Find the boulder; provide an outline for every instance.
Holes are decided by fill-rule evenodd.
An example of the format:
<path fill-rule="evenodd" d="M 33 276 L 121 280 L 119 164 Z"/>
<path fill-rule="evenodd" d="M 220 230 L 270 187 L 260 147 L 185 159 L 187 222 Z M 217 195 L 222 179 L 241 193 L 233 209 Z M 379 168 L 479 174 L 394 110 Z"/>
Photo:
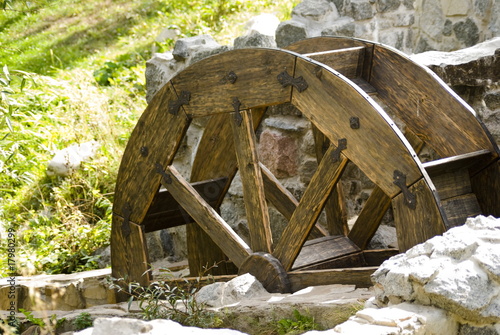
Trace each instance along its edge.
<path fill-rule="evenodd" d="M 460 85 L 477 86 L 489 85 L 500 82 L 500 71 L 497 70 L 500 68 L 500 36 L 471 47 L 451 52 L 428 51 L 420 54 L 412 55 L 411 59 L 419 63 L 427 66 L 449 85 L 454 86 Z"/>
<path fill-rule="evenodd" d="M 85 335 L 107 335 L 111 334 L 116 335 L 128 335 L 133 334 L 156 335 L 171 334 L 182 335 L 186 334 L 193 335 L 208 335 L 212 334 L 223 335 L 230 335 L 245 334 L 236 330 L 226 329 L 204 329 L 193 327 L 185 327 L 176 322 L 169 320 L 158 319 L 158 320 L 147 321 L 132 319 L 114 317 L 112 318 L 99 318 L 94 321 L 94 327 L 79 332 L 75 332 L 74 334 Z"/>
<path fill-rule="evenodd" d="M 478 216 L 467 220 L 465 225 L 451 229 L 441 236 L 437 236 L 408 250 L 405 254 L 400 254 L 384 262 L 372 276 L 378 301 L 382 303 L 392 302 L 413 301 L 425 305 L 437 307 L 468 322 L 481 325 L 500 323 L 500 250 L 497 246 L 500 242 L 500 220 L 493 217 Z"/>
<path fill-rule="evenodd" d="M 269 296 L 269 294 L 260 282 L 251 274 L 244 274 L 233 279 L 226 283 L 218 282 L 202 287 L 196 294 L 196 300 L 200 303 L 204 304 L 208 306 L 217 308 L 230 305 L 236 304 L 244 300 L 257 297 Z"/>
<path fill-rule="evenodd" d="M 95 156 L 99 147 L 100 147 L 99 143 L 95 141 L 91 141 L 80 144 L 74 144 L 56 152 L 54 156 L 48 164 L 46 172 L 48 176 L 66 176 L 79 169 L 83 161 L 87 161 Z"/>

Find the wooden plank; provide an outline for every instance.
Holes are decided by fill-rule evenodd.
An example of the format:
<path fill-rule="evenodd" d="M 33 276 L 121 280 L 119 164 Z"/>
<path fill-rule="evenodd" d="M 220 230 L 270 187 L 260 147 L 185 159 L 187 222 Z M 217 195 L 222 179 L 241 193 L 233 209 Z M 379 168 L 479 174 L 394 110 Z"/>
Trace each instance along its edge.
<path fill-rule="evenodd" d="M 500 217 L 500 160 L 497 160 L 483 170 L 478 173 L 471 178 L 472 187 L 473 191 L 477 198 L 480 206 L 484 215 L 492 215 L 496 217 Z"/>
<path fill-rule="evenodd" d="M 338 269 L 299 271 L 288 272 L 289 278 L 293 292 L 310 286 L 327 285 L 339 284 L 344 285 L 356 285 L 356 287 L 369 287 L 373 286 L 370 276 L 376 271 L 378 267 L 358 267 L 360 268 Z"/>
<path fill-rule="evenodd" d="M 259 165 L 261 169 L 264 185 L 266 199 L 273 204 L 276 209 L 289 221 L 293 214 L 299 203 L 295 198 L 291 192 L 281 185 L 281 184 L 278 180 L 265 165 L 260 162 L 259 161 Z"/>
<path fill-rule="evenodd" d="M 191 173 L 191 182 L 227 176 L 228 180 L 217 205 L 213 207 L 218 209 L 226 193 L 237 170 L 237 163 L 231 127 L 231 118 L 224 114 L 217 114 L 211 116 L 205 127 L 203 134 L 198 146 Z M 231 263 L 226 262 L 227 258 L 217 244 L 197 225 L 187 225 L 186 230 L 188 245 L 188 252 L 189 266 L 191 275 L 197 276 L 203 269 L 203 267 L 210 266 L 215 263 L 219 264 L 217 268 L 212 268 L 210 272 L 214 275 L 220 275 L 237 273 L 237 268 Z M 252 110 L 254 128 L 259 125 L 265 110 L 265 108 Z"/>
<path fill-rule="evenodd" d="M 292 101 L 313 124 L 334 143 L 341 138 L 347 138 L 347 148 L 344 152 L 348 159 L 361 169 L 365 175 L 383 190 L 388 195 L 392 197 L 399 193 L 400 189 L 393 183 L 393 171 L 398 170 L 406 174 L 408 183 L 413 183 L 422 177 L 420 163 L 415 160 L 416 155 L 407 141 L 393 122 L 378 105 L 356 86 L 350 84 L 316 63 L 297 58 L 296 77 L 301 76 L 308 82 L 309 88 L 302 92 L 294 91 Z M 350 125 L 350 120 L 352 116 L 360 118 L 360 129 L 353 129 Z"/>
<path fill-rule="evenodd" d="M 482 214 L 479 204 L 475 195 L 471 193 L 459 196 L 458 196 L 444 200 L 441 203 L 444 210 L 447 216 L 448 222 L 447 229 L 458 226 L 463 225 L 468 217 L 474 217 L 478 215 Z"/>
<path fill-rule="evenodd" d="M 328 231 L 330 235 L 345 235 L 348 233 L 347 218 L 347 208 L 343 191 L 342 184 L 338 183 L 330 195 L 325 206 L 325 210 L 326 214 Z M 315 150 L 318 163 L 321 161 L 326 150 L 329 146 L 330 142 L 327 137 L 323 134 L 313 125 L 312 126 L 313 134 L 315 142 Z"/>
<path fill-rule="evenodd" d="M 377 249 L 375 250 L 364 250 L 363 252 L 364 258 L 368 266 L 379 266 L 386 260 L 400 253 L 398 249 Z"/>
<path fill-rule="evenodd" d="M 439 174 L 431 177 L 433 183 L 438 193 L 441 200 L 443 200 L 454 197 L 471 193 L 472 189 L 471 187 L 469 173 L 467 169 L 462 169 L 457 171 Z"/>
<path fill-rule="evenodd" d="M 427 172 L 431 177 L 445 173 L 450 172 L 456 171 L 460 169 L 469 168 L 475 166 L 475 165 L 484 166 L 490 161 L 492 157 L 492 153 L 487 150 L 478 150 L 480 151 L 471 152 L 451 157 L 445 158 L 423 163 L 423 165 Z"/>
<path fill-rule="evenodd" d="M 273 204 L 276 209 L 288 220 L 290 220 L 299 202 L 295 198 L 285 187 L 283 187 L 276 177 L 259 161 L 259 166 L 260 166 L 264 183 L 264 187 L 266 199 Z M 328 232 L 318 224 L 316 224 L 310 234 L 309 238 L 319 238 L 328 235 Z"/>
<path fill-rule="evenodd" d="M 286 49 L 302 54 L 325 51 L 342 49 L 356 47 L 364 47 L 365 49 L 364 57 L 361 72 L 361 78 L 365 81 L 369 81 L 371 74 L 371 67 L 374 47 L 372 43 L 365 41 L 351 38 L 327 36 L 322 36 L 320 37 L 308 38 L 294 43 L 286 47 Z"/>
<path fill-rule="evenodd" d="M 144 286 L 148 286 L 152 277 L 150 272 L 146 240 L 141 226 L 129 221 L 130 233 L 126 238 L 122 232 L 122 226 L 124 219 L 114 213 L 112 218 L 111 243 L 111 251 L 112 273 L 112 278 L 123 278 L 128 282 L 136 282 Z"/>
<path fill-rule="evenodd" d="M 492 143 L 476 118 L 472 109 L 468 106 L 430 70 L 413 62 L 401 53 L 380 45 L 376 45 L 374 50 L 372 70 L 372 76 L 370 82 L 377 90 L 379 99 L 385 104 L 391 108 L 391 112 L 399 118 L 411 129 L 417 134 L 442 157 L 449 157 L 485 149 L 494 152 Z"/>
<path fill-rule="evenodd" d="M 293 265 L 293 270 L 299 269 L 320 263 L 324 263 L 325 261 L 337 258 L 358 252 L 360 249 L 352 243 L 349 239 L 344 236 L 328 236 L 308 241 L 307 241 L 302 248 Z"/>
<path fill-rule="evenodd" d="M 361 78 L 353 78 L 355 79 L 351 79 L 351 81 L 361 88 L 364 92 L 371 96 L 377 95 L 377 90 L 370 84 L 365 80 Z"/>
<path fill-rule="evenodd" d="M 234 110 L 232 106 L 233 98 L 237 96 L 241 102 L 241 110 L 273 105 L 291 101 L 291 86 L 284 87 L 277 81 L 277 76 L 286 70 L 292 75 L 295 62 L 295 55 L 280 50 L 264 49 L 256 49 L 238 49 L 219 54 L 215 57 L 210 57 L 193 64 L 173 78 L 172 82 L 177 92 L 188 91 L 192 94 L 188 105 L 184 106 L 187 113 L 192 116 L 203 116 L 221 113 L 230 112 Z M 232 72 L 238 77 L 234 83 L 228 79 L 228 74 Z"/>
<path fill-rule="evenodd" d="M 272 237 L 267 204 L 265 200 L 264 183 L 262 179 L 261 170 L 258 157 L 256 140 L 251 113 L 248 109 L 243 111 L 232 114 L 233 122 L 231 122 L 233 133 L 237 158 L 242 184 L 247 223 L 249 227 L 251 248 L 255 252 L 264 252 L 271 253 L 272 245 Z"/>
<path fill-rule="evenodd" d="M 317 263 L 312 264 L 296 269 L 297 270 L 305 271 L 310 270 L 338 269 L 341 268 L 349 268 L 362 267 L 367 265 L 364 259 L 362 250 L 357 252 L 348 254 L 343 256 L 339 256 L 334 258 L 325 260 Z"/>
<path fill-rule="evenodd" d="M 176 116 L 168 113 L 168 102 L 178 99 L 170 84 L 166 84 L 155 96 L 142 115 L 132 133 L 124 152 L 118 173 L 116 184 L 113 209 L 114 213 L 123 216 L 123 209 L 127 204 L 131 211 L 130 221 L 141 224 L 159 188 L 160 182 L 160 177 L 155 170 L 155 164 L 158 163 L 167 165 L 171 163 L 181 141 L 190 123 L 188 119 L 182 114 Z"/>
<path fill-rule="evenodd" d="M 438 207 L 435 196 L 424 179 L 422 179 L 410 187 L 409 191 L 415 195 L 416 199 L 416 209 L 411 209 L 405 203 L 403 192 L 392 199 L 392 204 L 397 233 L 399 249 L 402 253 L 417 244 L 422 243 L 431 238 L 442 233 L 446 230 L 445 225 L 444 213 L 442 213 Z"/>
<path fill-rule="evenodd" d="M 162 185 L 167 188 L 175 199 L 197 223 L 216 243 L 229 258 L 238 266 L 250 255 L 251 251 L 246 244 L 231 228 L 220 216 L 196 191 L 179 173 L 172 165 L 167 167 L 165 172 L 169 175 L 169 182 L 162 178 Z"/>
<path fill-rule="evenodd" d="M 318 52 L 303 54 L 303 56 L 311 58 L 328 66 L 350 79 L 360 77 L 364 59 L 365 50 L 365 46 L 354 47 Z"/>
<path fill-rule="evenodd" d="M 288 50 L 301 54 L 306 54 L 310 53 L 326 51 L 342 49 L 357 47 L 366 47 L 367 43 L 363 41 L 350 38 L 334 37 L 315 37 L 301 40 L 293 43 L 285 47 Z"/>
<path fill-rule="evenodd" d="M 360 249 L 365 249 L 377 230 L 385 214 L 389 208 L 391 203 L 391 198 L 386 195 L 379 187 L 375 187 L 367 200 L 354 225 L 348 235 L 349 239 L 353 241 Z"/>
<path fill-rule="evenodd" d="M 180 206 L 166 189 L 162 189 L 158 193 L 150 207 L 142 224 L 145 226 L 145 231 L 146 233 L 163 229 L 170 228 L 194 222 L 194 221 Z M 191 185 L 212 207 L 217 206 L 219 200 L 227 182 L 227 178 L 219 178 L 206 181 L 193 183 Z"/>
<path fill-rule="evenodd" d="M 383 218 L 390 206 L 391 202 L 391 198 L 386 195 L 378 186 L 375 186 L 360 213 L 348 236 L 357 246 L 364 250 L 376 232 Z M 408 129 L 406 129 L 404 134 L 417 154 L 421 152 L 424 144 L 415 134 Z"/>
<path fill-rule="evenodd" d="M 348 160 L 340 153 L 339 157 L 336 157 L 337 152 L 332 144 L 325 154 L 303 195 L 299 204 L 288 224 L 283 231 L 281 239 L 276 245 L 273 255 L 282 263 L 283 267 L 286 271 L 290 270 L 294 262 L 316 221 L 332 189 L 338 181 L 347 164 Z"/>

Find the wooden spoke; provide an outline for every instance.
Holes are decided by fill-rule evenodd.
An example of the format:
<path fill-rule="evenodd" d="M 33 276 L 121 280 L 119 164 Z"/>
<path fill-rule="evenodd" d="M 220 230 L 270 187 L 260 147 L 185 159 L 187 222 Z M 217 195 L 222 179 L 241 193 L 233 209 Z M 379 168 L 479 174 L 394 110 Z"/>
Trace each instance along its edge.
<path fill-rule="evenodd" d="M 273 253 L 276 258 L 280 260 L 285 270 L 289 272 L 300 250 L 317 219 L 332 189 L 338 181 L 348 162 L 347 158 L 342 154 L 337 157 L 338 152 L 332 144 L 325 154 L 310 182 L 297 208 L 294 212 L 289 223 L 283 232 L 282 236 Z"/>
<path fill-rule="evenodd" d="M 326 211 L 328 231 L 330 235 L 346 235 L 348 231 L 347 220 L 347 210 L 343 193 L 342 185 L 339 183 L 333 190 L 325 206 L 325 211 Z M 315 148 L 318 164 L 323 157 L 325 151 L 328 147 L 330 143 L 329 139 L 325 135 L 320 132 L 316 126 L 312 125 L 312 128 L 315 141 Z"/>
<path fill-rule="evenodd" d="M 163 176 L 161 180 L 164 187 L 166 187 L 175 199 L 197 223 L 214 241 L 231 260 L 239 267 L 250 254 L 251 252 L 246 244 L 219 215 L 195 190 L 178 172 L 173 166 L 168 166 L 165 172 L 159 171 Z"/>
<path fill-rule="evenodd" d="M 266 199 L 273 204 L 278 211 L 288 220 L 290 220 L 299 203 L 291 193 L 284 187 L 281 184 L 275 176 L 261 163 L 259 163 L 261 170 L 263 179 Z M 318 224 L 314 226 L 310 237 L 315 238 L 321 237 L 329 235 L 328 232 Z"/>
<path fill-rule="evenodd" d="M 222 202 L 224 196 L 237 170 L 237 163 L 231 127 L 231 119 L 224 114 L 216 114 L 211 116 L 206 126 L 199 144 L 193 164 L 190 181 L 193 182 L 222 177 L 227 177 L 228 179 L 218 203 L 214 208 L 218 209 Z M 227 259 L 219 247 L 197 224 L 186 226 L 186 231 L 188 243 L 188 250 L 189 266 L 191 275 L 197 276 L 205 266 L 220 263 L 217 268 L 212 268 L 210 272 L 213 274 L 225 274 L 236 273 L 237 269 L 230 264 L 220 262 Z M 259 125 L 265 111 L 265 108 L 252 109 L 253 122 L 254 128 Z"/>
<path fill-rule="evenodd" d="M 230 117 L 234 119 L 231 123 L 234 137 L 236 154 L 242 182 L 247 221 L 249 226 L 251 246 L 254 252 L 265 252 L 270 253 L 272 246 L 272 239 L 267 204 L 265 200 L 264 185 L 261 173 L 257 152 L 256 139 L 250 110 L 245 110 L 231 115 Z"/>

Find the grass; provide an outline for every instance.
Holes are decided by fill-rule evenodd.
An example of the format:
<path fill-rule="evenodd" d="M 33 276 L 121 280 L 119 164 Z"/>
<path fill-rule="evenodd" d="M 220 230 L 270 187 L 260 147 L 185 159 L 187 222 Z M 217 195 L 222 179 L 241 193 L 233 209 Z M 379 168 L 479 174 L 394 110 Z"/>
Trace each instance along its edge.
<path fill-rule="evenodd" d="M 93 251 L 109 243 L 114 185 L 119 163 L 130 133 L 145 106 L 144 73 L 146 60 L 150 58 L 153 45 L 159 50 L 170 50 L 176 41 L 172 39 L 159 43 L 154 40 L 165 27 L 177 28 L 179 38 L 209 33 L 221 44 L 228 44 L 243 31 L 243 25 L 251 16 L 266 12 L 276 13 L 281 20 L 286 20 L 299 0 L 153 0 L 135 1 L 115 0 L 87 1 L 65 0 L 0 0 L 0 23 L 0 234 L 11 227 L 16 233 L 16 274 L 67 273 L 95 268 L 97 264 Z M 101 145 L 95 158 L 83 164 L 82 168 L 66 177 L 49 177 L 45 172 L 47 164 L 56 151 L 71 145 L 96 140 Z M 7 268 L 7 257 L 0 257 L 0 277 L 11 275 Z M 1 246 L 5 249 L 5 238 Z"/>

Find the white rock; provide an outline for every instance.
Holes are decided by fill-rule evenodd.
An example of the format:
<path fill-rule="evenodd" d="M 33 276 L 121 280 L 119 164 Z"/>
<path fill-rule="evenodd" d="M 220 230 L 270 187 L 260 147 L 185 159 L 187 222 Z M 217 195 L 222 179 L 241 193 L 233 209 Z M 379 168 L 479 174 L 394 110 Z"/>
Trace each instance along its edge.
<path fill-rule="evenodd" d="M 244 274 L 233 279 L 226 283 L 215 283 L 204 287 L 196 294 L 196 298 L 199 303 L 203 303 L 211 307 L 217 308 L 237 304 L 243 300 L 258 297 L 270 296 L 270 295 L 256 278 L 250 274 Z"/>
<path fill-rule="evenodd" d="M 145 321 L 135 319 L 119 318 L 99 318 L 94 321 L 94 327 L 74 333 L 80 335 L 111 335 L 162 335 L 166 334 L 187 335 L 209 335 L 213 334 L 222 335 L 240 335 L 244 333 L 235 330 L 227 329 L 204 329 L 193 327 L 185 327 L 173 321 L 160 319 L 159 320 Z"/>
<path fill-rule="evenodd" d="M 442 236 L 435 237 L 407 251 L 407 253 L 398 255 L 387 260 L 371 277 L 374 282 L 377 299 L 381 302 L 414 301 L 424 304 L 431 304 L 468 321 L 483 324 L 500 322 L 500 250 L 498 246 L 500 237 L 500 219 L 489 217 L 479 216 L 472 219 L 468 219 L 465 225 L 451 229 Z"/>
<path fill-rule="evenodd" d="M 56 175 L 59 176 L 66 176 L 80 168 L 82 162 L 94 157 L 100 145 L 95 141 L 90 141 L 80 144 L 74 144 L 64 149 L 57 151 L 55 155 L 49 163 L 46 171 L 47 175 L 52 176 Z"/>
<path fill-rule="evenodd" d="M 273 14 L 265 13 L 260 15 L 256 16 L 251 19 L 245 24 L 245 28 L 247 29 L 246 34 L 250 35 L 255 32 L 263 35 L 270 36 L 274 36 L 276 30 L 281 21 Z"/>

